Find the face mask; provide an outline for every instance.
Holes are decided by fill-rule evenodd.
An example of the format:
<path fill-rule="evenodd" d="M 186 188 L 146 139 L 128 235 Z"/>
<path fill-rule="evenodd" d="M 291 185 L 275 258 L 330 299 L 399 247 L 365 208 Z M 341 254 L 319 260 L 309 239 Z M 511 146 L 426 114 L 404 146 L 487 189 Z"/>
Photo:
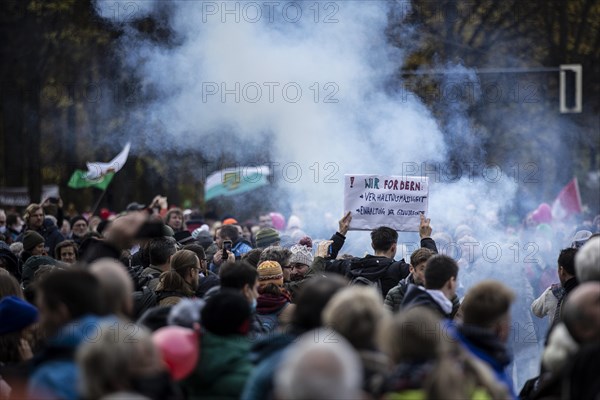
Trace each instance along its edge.
<path fill-rule="evenodd" d="M 258 299 L 254 298 L 252 303 L 251 306 L 251 310 L 254 314 L 256 312 L 257 304 L 257 300 Z"/>
<path fill-rule="evenodd" d="M 0 233 L 3 234 L 6 232 L 6 226 L 0 226 Z"/>

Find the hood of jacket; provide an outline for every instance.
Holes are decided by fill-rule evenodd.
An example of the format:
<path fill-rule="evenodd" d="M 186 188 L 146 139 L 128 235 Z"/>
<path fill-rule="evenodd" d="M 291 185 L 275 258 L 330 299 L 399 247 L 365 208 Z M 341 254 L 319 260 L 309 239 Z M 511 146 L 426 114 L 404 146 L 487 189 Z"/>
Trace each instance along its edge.
<path fill-rule="evenodd" d="M 42 226 L 40 230 L 40 232 L 44 232 L 44 234 L 49 235 L 53 234 L 54 232 L 59 230 L 58 228 L 51 219 L 47 218 L 45 218 Z"/>
<path fill-rule="evenodd" d="M 407 289 L 402 302 L 402 307 L 408 307 L 423 306 L 432 309 L 437 310 L 440 316 L 447 317 L 447 315 L 442 308 L 437 302 L 426 290 L 421 287 L 414 284 L 410 284 Z"/>
<path fill-rule="evenodd" d="M 282 334 L 268 335 L 254 343 L 251 349 L 250 356 L 251 361 L 255 366 L 275 353 L 281 351 L 294 342 L 297 336 L 286 333 L 280 333 Z"/>
<path fill-rule="evenodd" d="M 462 342 L 473 352 L 493 366 L 495 370 L 501 370 L 507 367 L 512 360 L 512 356 L 506 345 L 500 341 L 498 337 L 491 331 L 487 329 L 472 325 L 462 324 L 457 327 Z"/>
<path fill-rule="evenodd" d="M 386 274 L 388 269 L 395 261 L 390 258 L 379 256 L 368 255 L 364 258 L 352 259 L 350 267 L 350 273 L 351 277 L 362 276 L 373 281 L 380 279 Z"/>

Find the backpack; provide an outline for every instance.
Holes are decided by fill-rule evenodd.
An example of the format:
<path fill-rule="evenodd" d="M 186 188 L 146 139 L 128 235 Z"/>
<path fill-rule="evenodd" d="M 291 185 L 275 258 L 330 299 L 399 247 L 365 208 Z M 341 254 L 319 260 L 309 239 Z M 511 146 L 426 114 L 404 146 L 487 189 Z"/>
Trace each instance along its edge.
<path fill-rule="evenodd" d="M 132 266 L 127 269 L 129 273 L 135 286 L 134 291 L 141 291 L 144 287 L 148 286 L 149 282 L 156 277 L 161 276 L 159 272 L 146 275 L 142 275 L 143 271 L 145 270 L 144 266 L 140 265 L 135 265 L 137 266 Z"/>
<path fill-rule="evenodd" d="M 134 309 L 133 314 L 134 320 L 139 319 L 144 313 L 144 312 L 153 307 L 157 306 L 158 302 L 158 297 L 156 293 L 152 290 L 146 286 L 142 288 L 142 290 L 133 293 L 133 299 Z"/>
<path fill-rule="evenodd" d="M 381 281 L 381 279 L 377 279 L 376 281 L 373 281 L 363 276 L 356 276 L 350 281 L 349 285 L 357 285 L 370 286 L 374 288 L 380 293 L 383 295 Z"/>
<path fill-rule="evenodd" d="M 136 266 L 131 268 L 138 278 L 134 281 L 136 285 L 136 290 L 133 294 L 134 318 L 137 319 L 147 310 L 157 305 L 159 300 L 155 292 L 147 286 L 150 281 L 160 276 L 160 273 L 156 272 L 142 276 L 141 274 L 144 269 L 142 266 Z"/>

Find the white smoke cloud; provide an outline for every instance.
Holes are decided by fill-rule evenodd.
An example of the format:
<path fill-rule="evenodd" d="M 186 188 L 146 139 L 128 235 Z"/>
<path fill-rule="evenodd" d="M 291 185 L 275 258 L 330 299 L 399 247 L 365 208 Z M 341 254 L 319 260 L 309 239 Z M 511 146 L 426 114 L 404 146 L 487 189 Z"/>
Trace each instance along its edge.
<path fill-rule="evenodd" d="M 513 200 L 518 185 L 506 172 L 491 167 L 484 171 L 482 146 L 465 118 L 466 109 L 457 103 L 447 105 L 452 117 L 442 129 L 428 108 L 412 93 L 394 91 L 390 82 L 396 70 L 402 63 L 403 51 L 391 47 L 385 37 L 390 2 L 368 1 L 290 3 L 282 2 L 270 9 L 263 3 L 248 2 L 158 1 L 132 1 L 139 11 L 124 18 L 124 4 L 121 13 L 114 13 L 115 2 L 97 1 L 98 14 L 124 27 L 122 57 L 142 82 L 142 95 L 152 100 L 143 106 L 143 118 L 131 124 L 130 136 L 140 135 L 148 147 L 155 142 L 151 136 L 158 124 L 169 137 L 154 149 L 159 154 L 167 144 L 175 149 L 233 132 L 236 137 L 261 141 L 268 135 L 273 138 L 270 151 L 271 161 L 280 164 L 273 169 L 282 195 L 291 203 L 293 212 L 302 218 L 305 232 L 332 232 L 343 211 L 343 174 L 364 173 L 397 175 L 406 171 L 407 164 L 417 164 L 420 173 L 425 174 L 422 165 L 426 162 L 442 171 L 451 149 L 462 156 L 461 163 L 473 162 L 473 171 L 462 170 L 459 175 L 430 175 L 430 215 L 434 228 L 445 229 L 450 233 L 461 223 L 476 221 L 477 239 L 484 244 L 504 241 L 502 229 L 495 229 L 494 220 Z M 152 15 L 171 30 L 174 42 L 167 46 L 141 37 L 127 23 Z M 208 140 L 218 146 L 199 148 L 207 156 L 226 150 L 247 159 L 249 150 L 232 141 Z M 370 248 L 368 234 L 352 232 L 344 251 L 360 256 Z M 477 82 L 474 72 L 457 65 L 451 68 L 467 81 Z M 417 234 L 403 234 L 400 241 L 417 243 Z M 302 16 L 295 22 L 298 10 L 290 4 L 302 6 Z M 522 269 L 521 262 L 515 262 L 505 268 Z M 444 138 L 444 128 L 448 136 L 460 139 L 456 143 Z M 265 158 L 263 153 L 254 154 L 258 163 Z M 261 15 L 256 14 L 255 4 L 261 5 Z M 512 274 L 518 282 L 522 274 Z"/>

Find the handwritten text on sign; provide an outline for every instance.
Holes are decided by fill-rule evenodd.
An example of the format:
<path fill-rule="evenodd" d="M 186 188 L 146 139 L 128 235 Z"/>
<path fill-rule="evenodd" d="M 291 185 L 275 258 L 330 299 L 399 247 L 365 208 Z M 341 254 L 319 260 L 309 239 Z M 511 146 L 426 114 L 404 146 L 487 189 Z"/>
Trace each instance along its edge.
<path fill-rule="evenodd" d="M 400 231 L 419 231 L 420 214 L 428 212 L 428 177 L 410 177 L 375 175 L 345 175 L 344 198 L 344 210 L 352 212 L 351 230 L 370 230 L 382 226 L 387 226 Z"/>

